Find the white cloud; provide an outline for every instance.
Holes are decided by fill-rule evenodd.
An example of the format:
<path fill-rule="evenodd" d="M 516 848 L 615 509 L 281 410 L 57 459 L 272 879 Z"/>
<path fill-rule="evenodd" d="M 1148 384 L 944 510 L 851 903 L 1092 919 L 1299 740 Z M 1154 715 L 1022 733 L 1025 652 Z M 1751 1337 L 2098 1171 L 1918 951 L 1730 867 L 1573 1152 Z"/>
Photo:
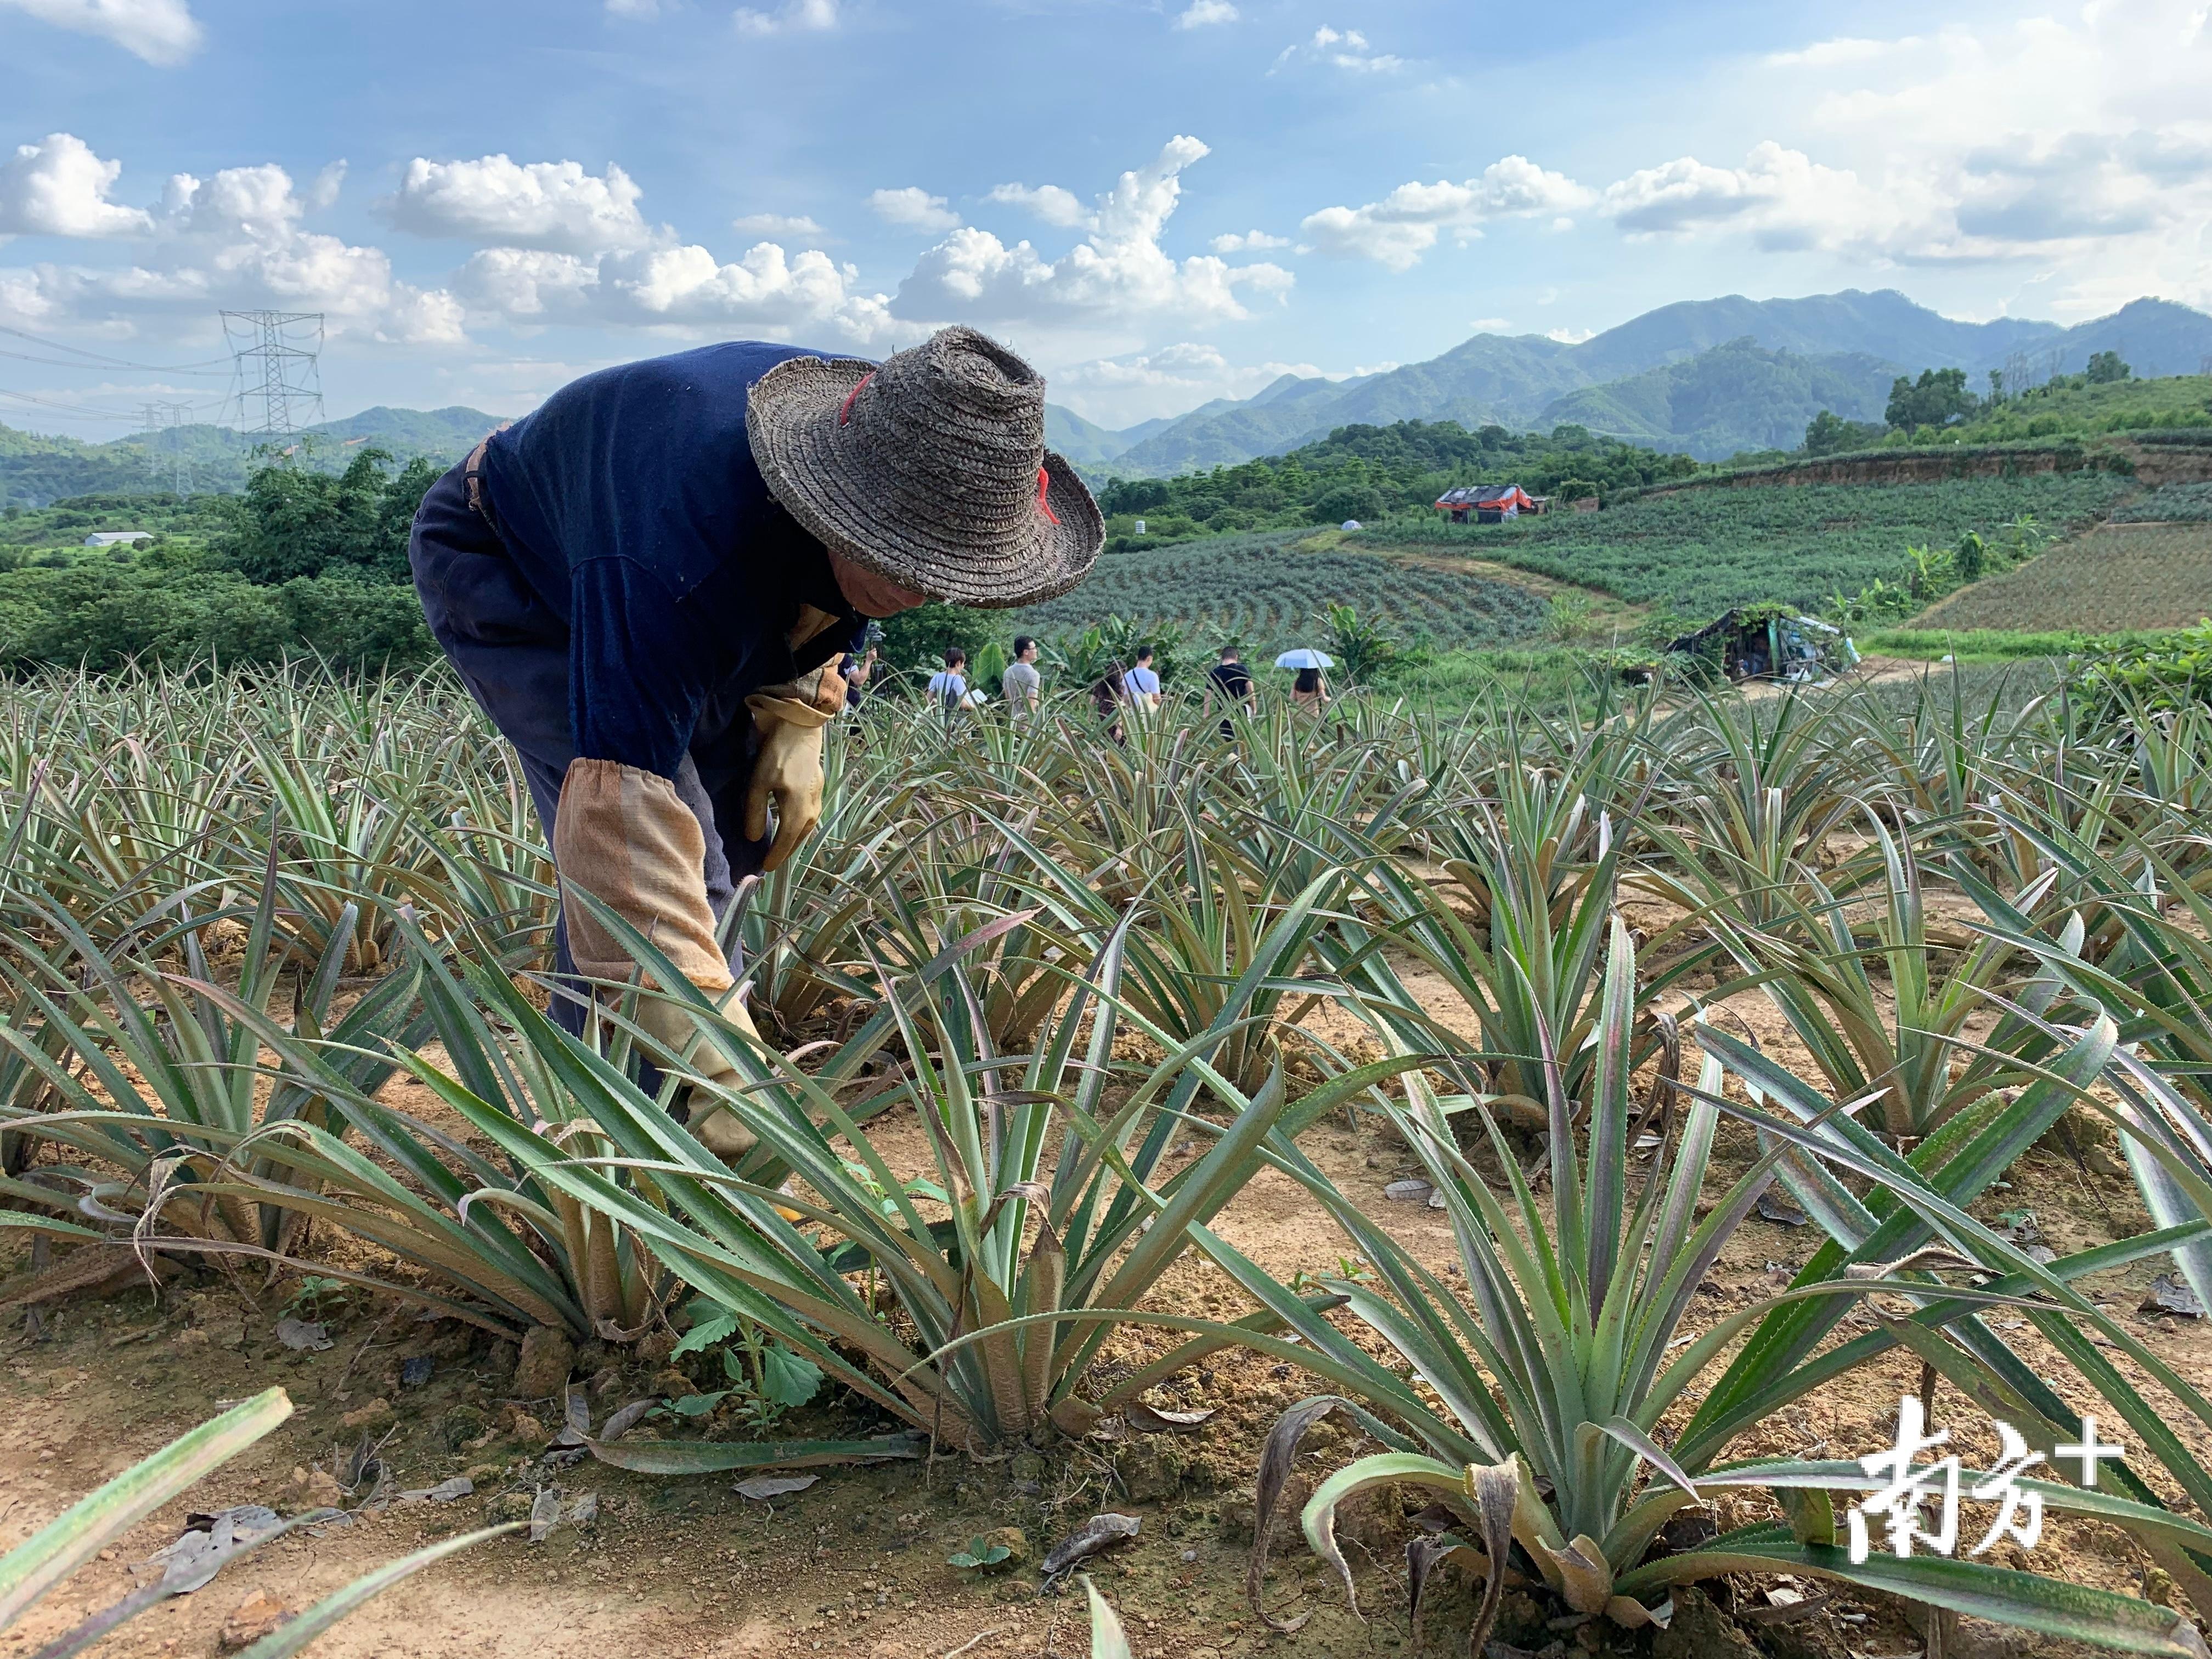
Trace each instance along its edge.
<path fill-rule="evenodd" d="M 11 7 L 54 26 L 110 40 L 149 64 L 163 66 L 181 63 L 197 52 L 203 41 L 203 31 L 184 0 L 0 0 L 0 6 Z"/>
<path fill-rule="evenodd" d="M 1312 363 L 1271 362 L 1236 365 L 1215 345 L 1186 341 L 1149 350 L 1080 362 L 1057 370 L 1050 376 L 1053 398 L 1092 418 L 1119 427 L 1161 415 L 1178 413 L 1215 398 L 1249 398 L 1285 374 L 1309 379 L 1324 373 Z"/>
<path fill-rule="evenodd" d="M 2099 312 L 2149 291 L 2202 304 L 2212 299 L 2212 270 L 2202 228 L 2212 220 L 2212 69 L 2200 46 L 2209 12 L 2203 0 L 2093 3 L 1889 39 L 1834 38 L 1769 56 L 1763 66 L 1784 112 L 1738 166 L 1713 165 L 1692 155 L 1630 173 L 1607 191 L 1604 209 L 1628 234 L 1738 238 L 1760 248 L 1813 250 L 1875 268 L 1999 261 L 2033 262 L 2058 312 Z"/>
<path fill-rule="evenodd" d="M 1468 325 L 1478 332 L 1504 333 L 1511 328 L 1510 319 L 1497 317 L 1474 319 Z"/>
<path fill-rule="evenodd" d="M 648 19 L 658 16 L 660 9 L 659 0 L 605 0 L 605 8 L 609 15 Z"/>
<path fill-rule="evenodd" d="M 868 197 L 868 205 L 879 217 L 894 225 L 930 232 L 950 230 L 960 223 L 960 216 L 951 210 L 944 197 L 932 195 L 917 186 L 878 189 Z"/>
<path fill-rule="evenodd" d="M 169 179 L 157 208 L 148 213 L 117 208 L 104 197 L 118 168 L 52 140 L 15 159 L 23 175 L 0 174 L 0 208 L 8 223 L 79 235 L 124 233 L 144 238 L 144 246 L 123 267 L 96 268 L 55 263 L 0 272 L 0 310 L 58 327 L 90 328 L 122 340 L 149 322 L 172 335 L 183 318 L 197 321 L 216 308 L 269 307 L 325 313 L 333 335 L 354 334 L 405 344 L 459 340 L 461 308 L 452 295 L 399 281 L 383 251 L 302 229 L 301 222 L 315 199 L 333 195 L 341 173 L 325 168 L 309 198 L 302 198 L 288 172 L 272 164 L 222 169 L 206 179 L 179 173 Z M 58 173 L 41 169 L 41 160 L 60 153 L 70 160 Z"/>
<path fill-rule="evenodd" d="M 742 216 L 732 222 L 732 228 L 742 234 L 771 238 L 780 236 L 822 238 L 827 234 L 823 228 L 810 216 L 757 214 Z"/>
<path fill-rule="evenodd" d="M 1086 238 L 1058 260 L 1047 261 L 1025 240 L 1010 247 L 987 231 L 963 226 L 925 253 L 901 285 L 890 309 L 897 317 L 919 321 L 963 319 L 985 324 L 1042 321 L 1129 331 L 1158 318 L 1236 319 L 1249 315 L 1239 293 L 1284 294 L 1295 279 L 1271 263 L 1232 266 L 1210 254 L 1177 261 L 1160 249 L 1158 239 L 1180 197 L 1179 173 L 1209 152 L 1195 137 L 1171 138 L 1152 163 L 1122 173 L 1114 187 L 1098 198 Z"/>
<path fill-rule="evenodd" d="M 1562 326 L 1547 331 L 1545 337 L 1560 343 L 1571 345 L 1579 344 L 1595 337 L 1596 331 L 1588 328 L 1575 328 Z"/>
<path fill-rule="evenodd" d="M 1449 229 L 1462 241 L 1480 234 L 1480 224 L 1499 217 L 1553 214 L 1593 200 L 1591 191 L 1562 174 L 1549 171 L 1517 155 L 1506 156 L 1465 182 L 1408 183 L 1359 208 L 1330 207 L 1308 216 L 1300 228 L 1312 246 L 1326 252 L 1371 258 L 1395 271 L 1409 269 Z"/>
<path fill-rule="evenodd" d="M 1214 252 L 1225 255 L 1250 251 L 1261 251 L 1291 246 L 1291 239 L 1273 235 L 1257 229 L 1245 233 L 1231 233 L 1214 236 L 1209 245 Z"/>
<path fill-rule="evenodd" d="M 1016 183 L 996 185 L 986 197 L 989 201 L 1020 206 L 1047 224 L 1062 228 L 1087 228 L 1091 223 L 1091 216 L 1075 193 L 1053 184 L 1032 187 Z"/>
<path fill-rule="evenodd" d="M 1238 21 L 1240 15 L 1237 7 L 1227 0 L 1194 0 L 1192 3 L 1175 19 L 1174 27 L 1183 31 L 1210 26 L 1228 24 Z"/>
<path fill-rule="evenodd" d="M 733 15 L 733 23 L 741 33 L 757 36 L 834 30 L 839 23 L 839 0 L 787 0 L 771 13 L 749 8 L 739 8 Z"/>
<path fill-rule="evenodd" d="M 1294 43 L 1278 55 L 1270 74 L 1294 59 L 1326 64 L 1353 73 L 1386 73 L 1404 67 L 1406 60 L 1398 56 L 1374 52 L 1366 36 L 1359 29 L 1340 30 L 1323 24 L 1305 41 Z"/>
<path fill-rule="evenodd" d="M 596 177 L 574 161 L 517 163 L 503 153 L 469 161 L 436 161 L 419 157 L 409 161 L 397 191 L 378 206 L 395 228 L 428 237 L 463 239 L 483 244 L 581 253 L 647 246 L 659 239 L 637 210 L 641 191 L 620 167 L 610 161 Z"/>
<path fill-rule="evenodd" d="M 817 249 L 791 254 L 777 243 L 763 241 L 733 262 L 723 262 L 698 245 L 607 253 L 594 259 L 546 250 L 492 247 L 473 254 L 453 279 L 454 293 L 472 317 L 527 325 L 553 322 L 708 329 L 739 327 L 780 338 L 809 329 L 831 329 L 856 344 L 904 337 L 910 332 L 890 320 L 883 295 L 862 291 L 854 266 L 837 264 Z"/>
<path fill-rule="evenodd" d="M 83 142 L 70 133 L 53 133 L 39 143 L 19 145 L 12 156 L 0 161 L 0 235 L 33 234 L 86 238 L 144 234 L 152 228 L 149 214 L 111 202 L 107 198 L 121 171 L 121 162 L 102 160 Z"/>
<path fill-rule="evenodd" d="M 1880 59 L 1920 45 L 1919 37 L 1908 36 L 1892 41 L 1852 37 L 1839 37 L 1813 44 L 1799 50 L 1771 53 L 1764 60 L 1769 66 L 1779 68 L 1821 68 L 1863 64 Z"/>

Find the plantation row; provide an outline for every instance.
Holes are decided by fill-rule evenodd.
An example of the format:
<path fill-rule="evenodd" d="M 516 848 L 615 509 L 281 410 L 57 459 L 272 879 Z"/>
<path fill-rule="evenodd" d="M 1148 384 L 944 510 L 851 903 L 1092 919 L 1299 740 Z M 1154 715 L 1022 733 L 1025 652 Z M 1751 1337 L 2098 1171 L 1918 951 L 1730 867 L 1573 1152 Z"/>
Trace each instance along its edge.
<path fill-rule="evenodd" d="M 1114 617 L 1221 629 L 1256 656 L 1313 642 L 1313 618 L 1329 604 L 1352 604 L 1365 617 L 1387 622 L 1400 633 L 1424 635 L 1441 647 L 1471 648 L 1508 644 L 1534 638 L 1544 623 L 1544 601 L 1511 583 L 1472 579 L 1450 570 L 1413 567 L 1370 553 L 1334 550 L 1304 554 L 1285 548 L 1280 537 L 1257 534 L 1106 556 L 1080 589 L 1022 614 L 1024 627 L 1045 635 L 1088 627 Z"/>
<path fill-rule="evenodd" d="M 1362 532 L 1359 544 L 1440 545 L 1560 580 L 1598 587 L 1631 599 L 1669 606 L 1686 617 L 1706 618 L 1732 605 L 1773 599 L 1814 609 L 1835 593 L 1854 594 L 1877 578 L 1895 579 L 1907 545 L 1947 546 L 1971 530 L 1992 538 L 2024 514 L 2052 529 L 2071 528 L 2101 519 L 2132 483 L 2101 471 L 1907 484 L 1697 489 L 1639 497 L 1597 514 L 1553 514 L 1495 526 L 1389 525 Z"/>
<path fill-rule="evenodd" d="M 10 1214 L 66 1241 L 259 1255 L 505 1335 L 640 1345 L 677 1314 L 753 1430 L 698 1438 L 685 1416 L 580 1451 L 663 1474 L 911 1451 L 1060 1455 L 1154 1388 L 1238 1347 L 1343 1401 L 1387 1451 L 1345 1463 L 1306 1500 L 1305 1534 L 1348 1584 L 1334 1519 L 1351 1495 L 1385 1485 L 1445 1505 L 1485 1594 L 1468 1636 L 1480 1652 L 1510 1567 L 1542 1619 L 1644 1627 L 1698 1580 L 1784 1572 L 2147 1655 L 2202 1652 L 2176 1596 L 2212 1607 L 2212 1401 L 2108 1288 L 2151 1264 L 2212 1291 L 2212 713 L 2052 699 L 2008 714 L 1931 692 L 1602 708 L 1588 721 L 1497 702 L 1451 724 L 1355 708 L 1322 727 L 1279 709 L 1218 736 L 1212 718 L 1134 722 L 1127 746 L 1100 742 L 1084 702 L 1026 724 L 883 708 L 836 741 L 822 832 L 743 907 L 753 1010 L 785 1060 L 692 996 L 691 1018 L 738 1071 L 711 1095 L 759 1137 L 733 1179 L 629 1068 L 636 990 L 608 985 L 595 1044 L 567 1037 L 541 1012 L 554 886 L 513 758 L 445 676 L 358 683 L 233 673 L 201 680 L 47 678 L 21 686 L 0 731 L 0 1036 Z M 2089 1414 L 2130 1447 L 2089 1491 L 2055 1457 L 2028 1483 L 2051 1520 L 2164 1575 L 2166 1605 L 1986 1559 L 1849 1557 L 1841 1512 L 1882 1486 L 1840 1449 L 1775 1456 L 1769 1425 L 1888 1389 L 1899 1366 L 2002 1408 L 2032 1447 L 2078 1444 Z M 2019 1159 L 2060 1124 L 2122 1145 L 2149 1229 L 2058 1255 L 2023 1241 Z M 1370 1112 L 1421 1167 L 1454 1239 L 1441 1276 L 1308 1158 L 1302 1133 Z M 1280 1283 L 1212 1226 L 1267 1168 L 1341 1232 L 1343 1273 Z M 1800 1269 L 1714 1301 L 1706 1279 L 1762 1199 L 1785 1194 L 1821 1241 Z M 1234 1323 L 1159 1303 L 1170 1270 L 1199 1255 L 1247 1311 Z M 1792 1065 L 1698 1011 L 1761 998 L 1806 1058 Z M 1287 1469 L 1321 1403 L 1285 1413 L 1263 1455 Z M 1262 1481 L 1251 1583 L 1259 1619 L 1275 1496 Z M 1316 998 L 1364 1033 L 1350 1049 L 1312 1035 Z M 440 1124 L 394 1104 L 395 1078 L 429 1092 Z M 651 941 L 629 933 L 629 952 L 673 983 Z M 1715 1524 L 1661 1533 L 1718 1497 Z"/>

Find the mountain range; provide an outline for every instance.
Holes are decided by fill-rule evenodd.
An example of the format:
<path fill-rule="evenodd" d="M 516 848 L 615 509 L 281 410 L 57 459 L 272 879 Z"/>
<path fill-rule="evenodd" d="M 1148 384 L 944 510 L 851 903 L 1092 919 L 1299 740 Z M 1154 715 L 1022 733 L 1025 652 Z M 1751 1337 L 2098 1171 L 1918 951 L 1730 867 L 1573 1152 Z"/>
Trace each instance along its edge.
<path fill-rule="evenodd" d="M 1760 301 L 1735 296 L 1666 305 L 1577 344 L 1534 335 L 1479 334 L 1430 361 L 1343 380 L 1284 375 L 1248 400 L 1216 400 L 1179 417 L 1111 432 L 1055 407 L 1048 410 L 1047 439 L 1091 476 L 1166 476 L 1288 451 L 1343 425 L 1420 419 L 1542 429 L 1569 422 L 1644 445 L 1715 460 L 1746 450 L 1794 447 L 1821 408 L 1854 420 L 1879 420 L 1893 378 L 1929 368 L 1966 369 L 1978 391 L 1990 369 L 2039 379 L 2081 370 L 2093 352 L 2117 349 L 2140 377 L 2199 373 L 2212 358 L 2212 317 L 2179 304 L 2148 297 L 2075 327 L 2013 318 L 1978 324 L 1945 318 L 1894 290 Z"/>
<path fill-rule="evenodd" d="M 1578 343 L 1534 335 L 1478 334 L 1431 360 L 1343 380 L 1285 374 L 1248 399 L 1217 399 L 1182 415 L 1111 431 L 1048 404 L 1046 439 L 1089 477 L 1165 476 L 1287 452 L 1344 425 L 1416 419 L 1542 430 L 1569 423 L 1647 447 L 1717 460 L 1747 450 L 1794 447 L 1822 408 L 1852 420 L 1880 420 L 1893 379 L 1930 368 L 1966 369 L 1978 392 L 1990 369 L 2039 379 L 2082 369 L 2093 352 L 2116 350 L 2141 377 L 2203 373 L 2212 364 L 2212 315 L 2150 297 L 2075 327 L 2014 318 L 1975 324 L 1946 318 L 1893 290 L 1847 292 L 1760 301 L 1737 295 L 1666 305 Z M 196 489 L 234 489 L 242 486 L 249 458 L 237 434 L 210 425 L 98 444 L 0 428 L 0 501 L 34 507 L 66 495 L 166 488 L 177 452 L 190 462 Z M 314 465 L 339 467 L 362 445 L 450 462 L 462 456 L 499 418 L 465 406 L 425 411 L 380 406 L 308 429 Z"/>

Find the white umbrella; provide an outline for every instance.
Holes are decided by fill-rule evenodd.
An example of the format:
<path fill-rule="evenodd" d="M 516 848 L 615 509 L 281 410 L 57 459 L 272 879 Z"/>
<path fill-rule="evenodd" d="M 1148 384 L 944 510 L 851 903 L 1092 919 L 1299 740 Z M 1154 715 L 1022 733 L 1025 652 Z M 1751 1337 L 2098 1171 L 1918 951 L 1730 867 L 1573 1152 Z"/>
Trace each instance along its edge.
<path fill-rule="evenodd" d="M 1284 653 L 1276 659 L 1274 666 L 1300 670 L 1328 668 L 1335 665 L 1332 658 L 1323 652 L 1310 648 L 1298 648 Z"/>

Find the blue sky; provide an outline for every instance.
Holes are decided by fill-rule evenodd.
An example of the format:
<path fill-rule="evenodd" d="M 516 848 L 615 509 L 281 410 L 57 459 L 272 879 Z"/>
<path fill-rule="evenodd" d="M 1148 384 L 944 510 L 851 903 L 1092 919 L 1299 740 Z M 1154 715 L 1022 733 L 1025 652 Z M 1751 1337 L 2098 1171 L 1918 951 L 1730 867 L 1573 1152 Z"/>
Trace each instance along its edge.
<path fill-rule="evenodd" d="M 2212 28 L 2205 0 L 2098 0 L 2088 5 L 1677 5 L 1565 0 L 1537 9 L 1313 0 L 1055 0 L 925 5 L 898 0 L 545 0 L 530 5 L 335 0 L 285 9 L 232 0 L 0 0 L 0 421 L 103 436 L 146 398 L 217 399 L 222 376 L 148 371 L 220 356 L 219 308 L 274 306 L 327 317 L 322 385 L 332 415 L 379 402 L 519 412 L 579 371 L 707 339 L 757 335 L 875 356 L 953 319 L 982 325 L 1033 356 L 1069 407 L 1114 426 L 1254 391 L 1285 369 L 1341 374 L 1431 356 L 1481 330 L 1577 338 L 1671 300 L 1894 286 L 1949 314 L 2083 319 L 2146 293 L 2212 304 Z M 76 370 L 37 362 L 56 342 L 115 361 Z"/>

